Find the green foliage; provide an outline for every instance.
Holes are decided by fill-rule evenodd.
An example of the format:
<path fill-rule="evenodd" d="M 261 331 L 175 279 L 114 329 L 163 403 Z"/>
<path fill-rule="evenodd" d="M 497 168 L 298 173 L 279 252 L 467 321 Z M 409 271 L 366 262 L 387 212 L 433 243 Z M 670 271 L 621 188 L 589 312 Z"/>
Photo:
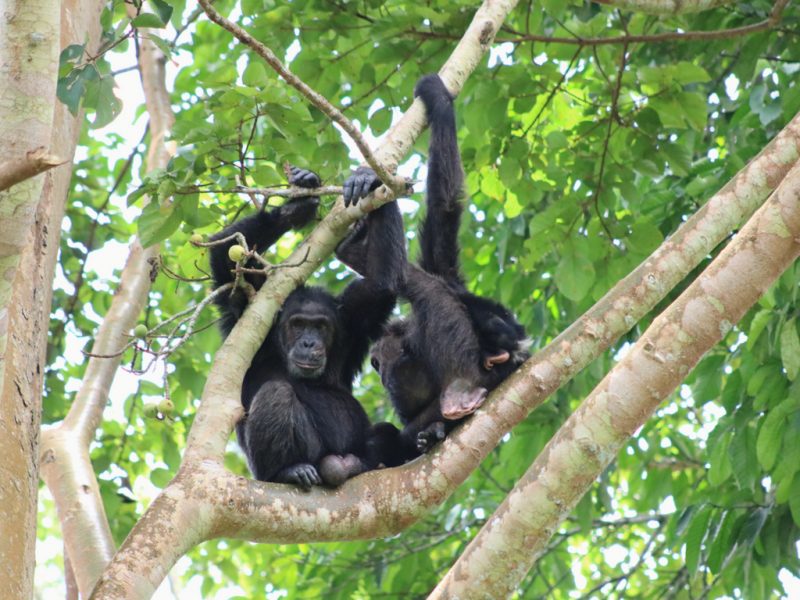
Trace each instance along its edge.
<path fill-rule="evenodd" d="M 765 145 L 800 108 L 798 7 L 788 6 L 780 32 L 693 42 L 630 44 L 615 103 L 623 45 L 586 46 L 513 41 L 525 34 L 593 37 L 735 27 L 765 19 L 771 3 L 760 1 L 669 20 L 612 11 L 593 3 L 522 3 L 509 19 L 491 58 L 481 63 L 456 101 L 468 197 L 461 240 L 464 272 L 471 290 L 509 304 L 524 323 L 537 349 L 549 342 L 638 264 Z M 800 524 L 800 346 L 797 329 L 798 268 L 793 268 L 694 370 L 676 395 L 645 425 L 558 531 L 541 560 L 519 587 L 519 598 L 612 597 L 778 597 L 781 569 L 800 575 L 796 546 Z M 141 322 L 149 328 L 202 299 L 208 288 L 206 251 L 186 242 L 194 235 L 208 236 L 251 207 L 249 199 L 233 192 L 235 185 L 270 187 L 285 184 L 284 163 L 316 169 L 327 184 L 341 183 L 354 161 L 336 128 L 226 32 L 201 17 L 173 42 L 171 30 L 189 17 L 183 2 L 149 1 L 153 13 L 128 19 L 121 2 L 103 13 L 105 55 L 90 58 L 82 45 L 63 50 L 59 98 L 73 110 L 89 108 L 97 128 L 110 122 L 119 111 L 109 61 L 120 56 L 132 64 L 130 37 L 141 26 L 179 66 L 172 85 L 177 153 L 166 169 L 143 176 L 140 148 L 127 160 L 135 141 L 111 133 L 83 135 L 64 227 L 45 385 L 44 423 L 61 420 L 83 375 L 91 337 L 108 307 L 124 261 L 124 245 L 137 233 L 145 244 L 161 242 L 163 263 Z M 393 539 L 308 545 L 269 546 L 224 539 L 193 550 L 182 580 L 204 598 L 228 591 L 249 598 L 284 593 L 291 598 L 423 597 L 436 584 L 560 425 L 650 322 L 651 316 L 514 429 L 457 493 L 422 522 Z M 291 70 L 375 136 L 390 128 L 395 108 L 406 109 L 418 76 L 439 69 L 472 17 L 475 2 L 358 2 L 231 0 L 214 3 L 289 62 Z M 210 363 L 219 342 L 211 309 L 199 316 L 196 333 L 169 359 L 169 416 L 156 410 L 165 397 L 161 363 L 116 388 L 91 453 L 116 542 L 120 542 L 155 493 L 174 476 Z M 376 375 L 368 368 L 355 391 L 376 420 L 393 417 Z M 318 270 L 315 282 L 340 291 L 350 276 L 335 261 Z M 403 204 L 413 256 L 420 217 L 420 192 Z M 288 234 L 266 257 L 274 262 L 286 257 L 300 236 Z M 149 355 L 127 351 L 124 364 L 135 373 L 149 365 Z M 225 465 L 245 475 L 240 452 L 232 441 Z M 96 266 L 100 255 L 116 269 L 107 273 Z M 424 161 L 427 137 L 414 148 Z"/>

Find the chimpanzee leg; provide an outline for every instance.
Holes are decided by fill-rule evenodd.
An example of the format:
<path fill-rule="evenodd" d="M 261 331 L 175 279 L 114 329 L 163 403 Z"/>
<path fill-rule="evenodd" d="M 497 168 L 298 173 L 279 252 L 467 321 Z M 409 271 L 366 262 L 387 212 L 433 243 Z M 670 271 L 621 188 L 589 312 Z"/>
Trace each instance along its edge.
<path fill-rule="evenodd" d="M 294 483 L 305 488 L 321 484 L 321 479 L 314 465 L 319 461 L 323 452 L 322 442 L 308 415 L 307 410 L 297 398 L 291 385 L 285 381 L 267 381 L 255 395 L 240 431 L 244 433 L 242 446 L 247 454 L 250 468 L 257 480 Z"/>

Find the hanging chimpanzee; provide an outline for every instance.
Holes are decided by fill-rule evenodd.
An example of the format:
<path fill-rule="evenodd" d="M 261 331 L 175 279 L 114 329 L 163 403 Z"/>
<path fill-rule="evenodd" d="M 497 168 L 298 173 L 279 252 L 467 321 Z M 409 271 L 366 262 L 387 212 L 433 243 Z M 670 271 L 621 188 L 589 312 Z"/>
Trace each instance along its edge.
<path fill-rule="evenodd" d="M 353 379 L 360 370 L 370 344 L 379 336 L 395 304 L 397 290 L 406 259 L 401 217 L 394 201 L 370 212 L 361 225 L 360 250 L 364 252 L 363 277 L 353 282 L 337 297 L 318 287 L 300 286 L 289 295 L 268 335 L 254 357 L 243 381 L 242 401 L 246 414 L 235 429 L 255 478 L 264 481 L 295 483 L 305 488 L 320 484 L 335 485 L 377 464 L 365 454 L 370 425 L 366 412 L 351 393 Z M 311 196 L 298 198 L 268 212 L 263 211 L 234 223 L 211 239 L 221 239 L 240 231 L 250 247 L 263 252 L 289 229 L 301 227 L 313 219 L 320 199 Z M 245 292 L 239 288 L 217 300 L 222 312 L 221 329 L 227 336 L 248 304 Z M 234 240 L 211 248 L 211 266 L 216 288 L 233 280 L 233 264 L 227 253 Z M 292 167 L 290 183 L 307 188 L 319 187 L 320 180 L 313 172 Z M 265 277 L 247 273 L 244 278 L 257 289 L 263 285 Z"/>
<path fill-rule="evenodd" d="M 438 75 L 427 75 L 418 82 L 415 93 L 425 104 L 431 131 L 427 181 L 427 214 L 420 233 L 421 258 L 418 266 L 408 264 L 401 294 L 411 303 L 410 318 L 390 323 L 372 350 L 372 365 L 378 372 L 404 427 L 401 433 L 389 424 L 375 425 L 379 435 L 373 441 L 387 466 L 396 465 L 425 452 L 462 418 L 476 410 L 483 402 L 488 391 L 493 389 L 528 358 L 528 342 L 523 328 L 507 308 L 492 300 L 476 296 L 467 290 L 459 266 L 459 247 L 457 237 L 463 208 L 459 200 L 462 193 L 463 174 L 457 142 L 453 99 Z M 381 183 L 369 168 L 360 168 L 345 185 L 345 202 L 355 202 Z M 362 273 L 365 246 L 350 245 L 339 251 L 340 259 Z"/>

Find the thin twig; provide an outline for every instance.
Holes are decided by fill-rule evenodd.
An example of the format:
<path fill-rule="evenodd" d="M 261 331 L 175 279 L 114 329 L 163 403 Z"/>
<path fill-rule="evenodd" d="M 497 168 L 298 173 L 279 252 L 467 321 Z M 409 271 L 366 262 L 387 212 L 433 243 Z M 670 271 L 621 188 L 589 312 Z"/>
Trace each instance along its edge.
<path fill-rule="evenodd" d="M 388 172 L 377 159 L 357 128 L 349 119 L 323 96 L 314 90 L 294 74 L 290 72 L 269 48 L 251 36 L 246 30 L 224 17 L 213 8 L 210 0 L 198 0 L 211 20 L 234 35 L 239 41 L 249 47 L 260 56 L 288 83 L 296 89 L 316 107 L 344 130 L 350 137 L 359 149 L 364 159 L 382 181 L 389 187 L 399 193 L 404 189 L 404 184 L 401 179 Z"/>
<path fill-rule="evenodd" d="M 512 37 L 496 37 L 496 43 L 510 43 L 535 42 L 577 45 L 582 47 L 619 44 L 628 45 L 636 43 L 660 43 L 676 41 L 703 41 L 732 38 L 747 35 L 774 28 L 780 23 L 783 12 L 789 0 L 776 0 L 768 18 L 757 23 L 723 30 L 709 30 L 632 35 L 628 34 L 619 36 L 592 38 L 583 38 L 576 34 L 571 37 L 555 37 L 551 36 L 522 34 Z M 427 39 L 458 39 L 458 36 L 416 30 L 412 29 L 404 33 Z"/>

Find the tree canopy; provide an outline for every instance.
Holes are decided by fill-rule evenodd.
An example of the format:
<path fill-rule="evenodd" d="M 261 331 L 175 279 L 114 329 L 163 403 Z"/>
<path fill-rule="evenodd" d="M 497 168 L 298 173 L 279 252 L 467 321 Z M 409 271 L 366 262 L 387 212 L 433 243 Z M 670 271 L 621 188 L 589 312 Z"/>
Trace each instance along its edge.
<path fill-rule="evenodd" d="M 759 153 L 800 112 L 800 9 L 781 0 L 726 4 L 698 13 L 647 14 L 631 3 L 556 2 L 519 2 L 455 100 L 468 203 L 461 232 L 463 270 L 470 290 L 511 306 L 532 339 L 532 351 L 541 350 L 629 274 Z M 272 70 L 257 54 L 186 1 L 150 0 L 138 17 L 117 1 L 102 11 L 102 53 L 75 43 L 62 51 L 57 98 L 73 110 L 86 109 L 90 123 L 82 133 L 63 225 L 48 347 L 42 421 L 46 428 L 64 419 L 83 380 L 96 331 L 111 305 L 126 253 L 118 251 L 136 235 L 144 246 L 161 245 L 138 337 L 133 336 L 90 450 L 114 544 L 120 545 L 158 492 L 175 477 L 220 338 L 210 306 L 155 329 L 158 324 L 203 302 L 209 291 L 207 250 L 196 244 L 241 215 L 257 210 L 264 196 L 244 188 L 285 188 L 284 163 L 315 169 L 327 185 L 340 185 L 361 158 L 341 128 Z M 769 598 L 788 594 L 783 584 L 800 575 L 800 346 L 797 305 L 800 270 L 793 264 L 705 357 L 621 451 L 553 535 L 544 552 L 516 589 L 519 598 Z M 191 591 L 206 597 L 421 597 L 431 592 L 560 427 L 653 321 L 717 255 L 723 243 L 620 339 L 512 429 L 451 496 L 402 533 L 383 539 L 264 545 L 226 537 L 201 543 L 179 562 L 170 583 L 178 596 Z M 387 133 L 412 102 L 414 84 L 421 75 L 439 70 L 473 19 L 477 2 L 220 0 L 213 5 L 273 51 L 289 69 L 374 140 Z M 136 140 L 118 115 L 128 98 L 115 96 L 115 77 L 134 62 L 147 38 L 166 56 L 173 122 L 168 138 L 175 151 L 163 168 L 147 169 L 143 157 L 154 127 Z M 395 420 L 376 372 L 366 367 L 354 391 L 374 420 Z M 412 258 L 415 254 L 424 188 L 418 183 L 413 194 L 400 201 Z M 354 275 L 331 258 L 312 276 L 312 282 L 338 292 Z M 51 548 L 60 531 L 51 499 L 42 499 L 38 535 Z M 423 181 L 427 136 L 421 136 L 399 171 Z M 289 256 L 303 235 L 290 233 L 265 255 L 275 265 Z M 233 438 L 223 461 L 232 472 L 250 477 Z M 38 568 L 62 565 L 54 552 Z M 42 578 L 40 594 L 59 583 Z M 337 197 L 323 196 L 323 215 Z M 143 105 L 135 114 L 140 123 L 149 116 Z"/>

